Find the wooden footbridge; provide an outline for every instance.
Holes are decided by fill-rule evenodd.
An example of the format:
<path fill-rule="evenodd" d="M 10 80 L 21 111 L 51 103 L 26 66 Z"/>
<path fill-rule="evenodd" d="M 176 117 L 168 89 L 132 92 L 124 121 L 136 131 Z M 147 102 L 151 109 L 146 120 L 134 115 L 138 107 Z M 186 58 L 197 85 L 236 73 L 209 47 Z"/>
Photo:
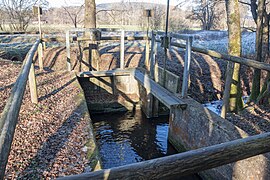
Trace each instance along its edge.
<path fill-rule="evenodd" d="M 71 176 L 59 178 L 62 179 L 157 179 L 163 178 L 168 179 L 187 175 L 218 167 L 254 156 L 262 154 L 270 151 L 270 133 L 266 133 L 250 137 L 232 136 L 230 130 L 226 131 L 226 127 L 232 127 L 232 125 L 224 125 L 225 121 L 219 119 L 193 100 L 187 97 L 190 57 L 191 51 L 195 51 L 226 60 L 243 64 L 255 68 L 270 71 L 270 65 L 248 59 L 236 57 L 198 48 L 192 47 L 192 37 L 171 33 L 169 38 L 160 32 L 153 32 L 151 38 L 151 51 L 148 45 L 146 52 L 151 52 L 149 56 L 146 56 L 146 64 L 150 70 L 150 73 L 136 69 L 124 69 L 123 52 L 121 58 L 120 69 L 105 71 L 91 71 L 78 73 L 78 77 L 98 77 L 121 76 L 131 76 L 136 80 L 138 84 L 144 88 L 147 93 L 146 102 L 147 106 L 146 110 L 149 116 L 153 115 L 152 111 L 155 106 L 155 98 L 170 109 L 170 133 L 171 141 L 175 146 L 181 142 L 188 149 L 195 149 L 183 153 L 124 166 Z M 39 63 L 42 68 L 42 53 L 41 42 L 49 41 L 53 39 L 44 39 L 36 41 L 25 59 L 22 69 L 14 86 L 10 97 L 1 116 L 0 123 L 1 134 L 0 135 L 0 179 L 3 179 L 12 142 L 26 85 L 28 78 L 31 92 L 31 98 L 33 103 L 38 103 L 35 75 L 33 61 L 34 54 L 39 48 Z M 164 47 L 173 46 L 185 48 L 186 50 L 184 74 L 181 93 L 172 92 L 167 89 L 165 84 L 161 85 L 155 81 L 154 77 L 155 73 L 154 71 L 156 62 L 155 58 L 157 51 L 156 42 L 162 42 Z M 266 163 L 255 165 L 246 170 L 245 162 L 259 163 L 255 159 L 244 161 L 233 170 L 231 166 L 227 166 L 230 172 L 235 170 L 235 177 L 244 177 L 248 170 L 253 174 L 255 178 L 264 173 L 264 177 L 269 177 L 263 167 Z M 122 52 L 124 45 L 124 40 L 132 40 L 143 39 L 150 40 L 146 37 L 124 37 L 124 32 L 121 37 L 105 37 L 106 40 L 122 39 Z M 187 44 L 182 44 L 173 42 L 169 43 L 170 38 L 180 38 L 186 40 Z M 166 67 L 163 68 L 163 83 L 166 82 Z M 200 141 L 198 146 L 188 144 L 188 140 L 194 143 Z M 181 133 L 185 133 L 186 139 L 180 141 Z M 68 52 L 67 63 L 70 71 L 70 57 Z M 69 42 L 70 38 L 67 34 L 67 48 L 69 48 Z M 203 126 L 211 126 L 211 129 L 204 129 Z M 188 134 L 189 130 L 195 132 L 195 134 Z M 237 127 L 234 131 L 242 132 Z M 258 172 L 253 172 L 253 167 L 255 171 L 261 168 Z M 190 129 L 190 127 L 197 127 L 197 129 Z M 206 134 L 199 134 L 207 130 Z M 76 39 L 83 41 L 84 39 Z M 181 132 L 177 131 L 181 128 Z M 242 174 L 238 176 L 237 173 Z M 157 37 L 164 36 L 162 38 Z"/>

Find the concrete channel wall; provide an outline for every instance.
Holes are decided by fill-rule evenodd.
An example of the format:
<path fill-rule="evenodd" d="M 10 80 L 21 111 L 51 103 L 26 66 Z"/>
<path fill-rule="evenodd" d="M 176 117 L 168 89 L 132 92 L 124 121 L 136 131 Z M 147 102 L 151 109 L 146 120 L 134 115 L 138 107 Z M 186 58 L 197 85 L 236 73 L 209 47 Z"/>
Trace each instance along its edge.
<path fill-rule="evenodd" d="M 89 163 L 89 165 L 92 171 L 98 170 L 102 169 L 101 168 L 99 153 L 97 146 L 96 141 L 94 134 L 94 130 L 92 125 L 92 121 L 90 117 L 90 113 L 89 113 L 86 101 L 85 96 L 82 89 L 80 84 L 78 80 L 76 79 L 77 80 L 73 83 L 76 83 L 76 85 L 80 90 L 76 97 L 76 104 L 79 110 L 83 115 L 83 118 L 87 121 L 89 121 L 89 139 L 85 147 L 87 147 L 87 156 Z M 74 79 L 76 77 L 75 73 L 74 75 Z"/>
<path fill-rule="evenodd" d="M 171 108 L 170 117 L 169 141 L 173 144 L 174 147 L 180 151 L 187 150 L 191 150 L 199 148 L 205 147 L 246 137 L 248 137 L 248 134 L 239 128 L 228 121 L 222 118 L 206 108 L 201 104 L 191 98 L 181 99 L 182 101 L 187 104 L 187 109 Z M 215 179 L 219 180 L 224 179 L 224 180 L 237 179 L 243 180 L 250 179 L 270 179 L 270 160 L 270 154 L 266 154 L 257 156 L 209 170 L 199 173 L 203 179 Z M 173 76 L 169 77 L 173 79 Z"/>
<path fill-rule="evenodd" d="M 93 113 L 105 113 L 121 111 L 131 110 L 139 105 L 138 89 L 138 85 L 136 81 L 133 76 L 129 75 L 113 75 L 115 76 L 94 77 L 84 78 L 83 83 L 81 83 L 84 88 L 85 93 L 88 100 L 88 106 L 89 110 Z"/>

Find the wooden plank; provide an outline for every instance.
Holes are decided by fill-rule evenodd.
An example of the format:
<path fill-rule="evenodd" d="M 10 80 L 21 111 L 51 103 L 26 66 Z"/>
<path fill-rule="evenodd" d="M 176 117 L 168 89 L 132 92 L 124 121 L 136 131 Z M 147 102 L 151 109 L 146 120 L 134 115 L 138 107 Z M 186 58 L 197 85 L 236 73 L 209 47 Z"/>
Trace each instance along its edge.
<path fill-rule="evenodd" d="M 155 40 L 155 35 L 153 31 L 152 30 L 151 41 L 151 47 L 150 62 L 150 76 L 153 80 L 154 77 L 155 71 L 156 58 L 157 50 L 157 44 Z"/>
<path fill-rule="evenodd" d="M 123 29 L 121 32 L 121 42 L 120 47 L 121 45 L 120 50 L 120 68 L 123 69 L 124 69 L 125 63 L 125 38 L 124 40 L 125 35 L 125 31 Z"/>
<path fill-rule="evenodd" d="M 43 47 L 42 43 L 39 43 L 38 49 L 38 53 L 39 67 L 42 71 L 43 69 Z"/>
<path fill-rule="evenodd" d="M 37 104 L 38 102 L 38 95 L 37 90 L 36 79 L 35 75 L 34 64 L 32 63 L 29 74 L 28 78 L 29 80 L 29 85 L 31 98 L 31 102 Z"/>
<path fill-rule="evenodd" d="M 189 75 L 191 59 L 191 50 L 192 44 L 191 46 L 192 41 L 192 38 L 191 37 L 186 40 L 186 51 L 185 55 L 184 70 L 183 77 L 182 92 L 181 94 L 183 98 L 187 97 L 189 82 L 190 77 L 189 76 L 191 75 Z"/>
<path fill-rule="evenodd" d="M 116 70 L 102 71 L 95 71 L 81 72 L 76 75 L 79 77 L 102 77 L 119 76 L 129 76 L 133 70 L 133 69 L 124 70 L 120 69 L 114 69 Z"/>
<path fill-rule="evenodd" d="M 166 89 L 171 92 L 175 94 L 179 92 L 181 92 L 179 88 L 180 86 L 180 77 L 171 72 L 167 70 L 166 71 L 166 77 L 165 82 L 166 80 L 165 87 Z M 162 80 L 162 76 L 159 75 L 159 72 L 163 71 L 161 70 L 163 69 L 156 64 L 155 66 L 155 70 L 154 81 L 158 83 L 158 84 L 162 84 L 164 80 L 163 78 Z M 172 82 L 173 80 L 173 84 Z"/>
<path fill-rule="evenodd" d="M 145 45 L 145 66 L 147 70 L 151 69 L 149 67 L 149 58 L 150 60 L 149 56 L 150 52 L 150 47 L 149 40 L 146 40 Z"/>
<path fill-rule="evenodd" d="M 125 36 L 125 37 L 124 39 L 129 41 L 136 40 L 148 40 L 146 39 L 150 40 L 150 38 L 148 38 L 145 36 Z M 105 37 L 101 37 L 101 40 L 109 41 L 110 40 L 119 40 L 122 38 L 119 36 L 103 36 Z"/>
<path fill-rule="evenodd" d="M 32 47 L 27 55 L 25 60 L 21 71 L 13 88 L 10 96 L 2 113 L 0 121 L 0 175 L 0 179 L 3 179 L 7 162 L 15 130 L 21 105 L 22 104 L 22 100 L 25 90 L 26 84 L 32 63 L 34 55 L 37 49 L 40 42 L 40 40 L 37 40 Z"/>
<path fill-rule="evenodd" d="M 268 152 L 270 151 L 270 133 L 265 133 L 258 135 L 249 137 L 215 145 L 194 150 L 189 151 L 182 153 L 160 158 L 150 160 L 118 167 L 78 175 L 60 178 L 60 180 L 76 179 L 80 180 L 93 179 L 130 179 L 174 179 L 174 178 L 188 175 L 227 164 L 251 157 L 257 155 Z"/>
<path fill-rule="evenodd" d="M 45 42 L 65 42 L 66 40 L 65 38 L 61 37 L 52 37 L 48 38 L 43 38 L 42 41 Z M 124 39 L 129 41 L 138 40 L 145 40 L 149 39 L 149 40 L 151 39 L 144 36 L 125 36 Z M 102 36 L 100 40 L 106 41 L 110 41 L 110 40 L 112 41 L 121 40 L 121 36 L 104 36 L 103 38 Z M 89 41 L 93 39 L 85 37 L 80 37 L 76 39 L 78 40 L 76 41 Z M 74 38 L 69 38 L 72 43 L 73 39 Z"/>
<path fill-rule="evenodd" d="M 135 70 L 133 76 L 134 74 L 135 79 L 142 84 L 144 88 L 148 91 L 161 102 L 170 109 L 172 106 L 176 106 L 185 109 L 187 106 L 187 104 L 183 102 L 172 93 L 163 87 L 159 85 L 151 79 L 149 77 L 147 74 L 145 74 L 138 70 Z"/>
<path fill-rule="evenodd" d="M 70 38 L 69 31 L 67 31 L 66 34 L 66 46 L 67 60 L 67 67 L 68 71 L 71 71 L 71 56 L 70 47 L 71 49 L 70 44 Z"/>
<path fill-rule="evenodd" d="M 175 33 L 171 33 L 173 32 L 169 33 L 169 36 L 173 38 L 187 40 L 191 37 L 193 36 L 181 34 Z"/>

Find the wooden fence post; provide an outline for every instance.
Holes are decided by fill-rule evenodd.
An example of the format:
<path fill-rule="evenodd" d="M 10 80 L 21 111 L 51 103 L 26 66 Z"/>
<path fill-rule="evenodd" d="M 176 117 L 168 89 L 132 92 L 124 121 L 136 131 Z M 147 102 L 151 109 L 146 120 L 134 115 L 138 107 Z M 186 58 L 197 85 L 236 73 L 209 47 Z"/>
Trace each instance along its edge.
<path fill-rule="evenodd" d="M 44 67 L 43 66 L 43 47 L 42 43 L 39 43 L 38 49 L 38 53 L 39 67 L 42 71 Z"/>
<path fill-rule="evenodd" d="M 226 71 L 225 90 L 224 88 L 223 102 L 222 106 L 221 115 L 222 118 L 226 118 L 226 114 L 228 111 L 229 104 L 230 98 L 230 94 L 232 78 L 233 74 L 234 64 L 233 62 L 228 62 L 227 68 Z"/>
<path fill-rule="evenodd" d="M 156 60 L 155 60 L 157 49 L 157 44 L 155 38 L 156 36 L 152 30 L 151 41 L 151 46 L 150 61 L 150 76 L 153 80 L 154 79 L 155 73 L 155 65 L 156 61 L 155 63 Z"/>
<path fill-rule="evenodd" d="M 125 50 L 125 44 L 124 46 L 125 40 L 125 33 L 123 29 L 121 32 L 121 42 L 120 57 L 120 68 L 123 69 L 124 69 L 124 62 L 125 56 L 124 58 Z"/>
<path fill-rule="evenodd" d="M 150 71 L 148 70 L 150 70 L 149 67 L 149 59 L 150 47 L 148 34 L 147 33 L 147 38 L 145 46 L 145 64 L 146 70 Z"/>
<path fill-rule="evenodd" d="M 192 41 L 192 37 L 188 37 L 186 41 L 186 51 L 185 55 L 184 70 L 183 78 L 182 89 L 182 94 L 181 94 L 183 98 L 187 97 L 187 93 L 189 84 L 189 74 L 191 58 L 191 51 Z"/>
<path fill-rule="evenodd" d="M 29 83 L 31 98 L 32 103 L 33 103 L 37 104 L 38 102 L 38 95 L 37 90 L 36 79 L 35 74 L 34 65 L 32 62 L 28 78 L 29 79 Z"/>
<path fill-rule="evenodd" d="M 44 52 L 47 48 L 46 43 L 46 42 L 42 42 Z"/>
<path fill-rule="evenodd" d="M 70 47 L 70 38 L 69 31 L 67 31 L 66 34 L 66 45 L 67 59 L 67 67 L 68 71 L 71 71 L 71 62 Z"/>
<path fill-rule="evenodd" d="M 152 30 L 151 39 L 151 44 L 150 61 L 150 78 L 154 80 L 155 78 L 155 72 L 156 74 L 155 67 L 157 62 L 156 61 L 157 45 L 155 38 L 156 36 Z M 150 102 L 152 110 L 151 115 L 152 113 L 152 117 L 158 117 L 159 101 L 152 95 L 151 94 L 150 101 L 152 102 Z"/>

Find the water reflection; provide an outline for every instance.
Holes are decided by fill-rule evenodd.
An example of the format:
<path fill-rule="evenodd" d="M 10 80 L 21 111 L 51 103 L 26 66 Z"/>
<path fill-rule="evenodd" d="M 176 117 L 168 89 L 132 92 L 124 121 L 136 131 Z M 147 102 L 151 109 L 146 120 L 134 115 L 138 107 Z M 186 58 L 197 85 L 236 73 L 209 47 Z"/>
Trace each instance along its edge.
<path fill-rule="evenodd" d="M 112 114 L 96 115 L 92 116 L 93 124 L 95 130 L 97 142 L 99 147 L 102 164 L 105 169 L 109 168 L 147 160 L 177 153 L 175 149 L 168 142 L 168 116 L 158 117 L 160 118 L 147 119 L 141 111 L 137 110 L 136 112 L 132 112 Z"/>

